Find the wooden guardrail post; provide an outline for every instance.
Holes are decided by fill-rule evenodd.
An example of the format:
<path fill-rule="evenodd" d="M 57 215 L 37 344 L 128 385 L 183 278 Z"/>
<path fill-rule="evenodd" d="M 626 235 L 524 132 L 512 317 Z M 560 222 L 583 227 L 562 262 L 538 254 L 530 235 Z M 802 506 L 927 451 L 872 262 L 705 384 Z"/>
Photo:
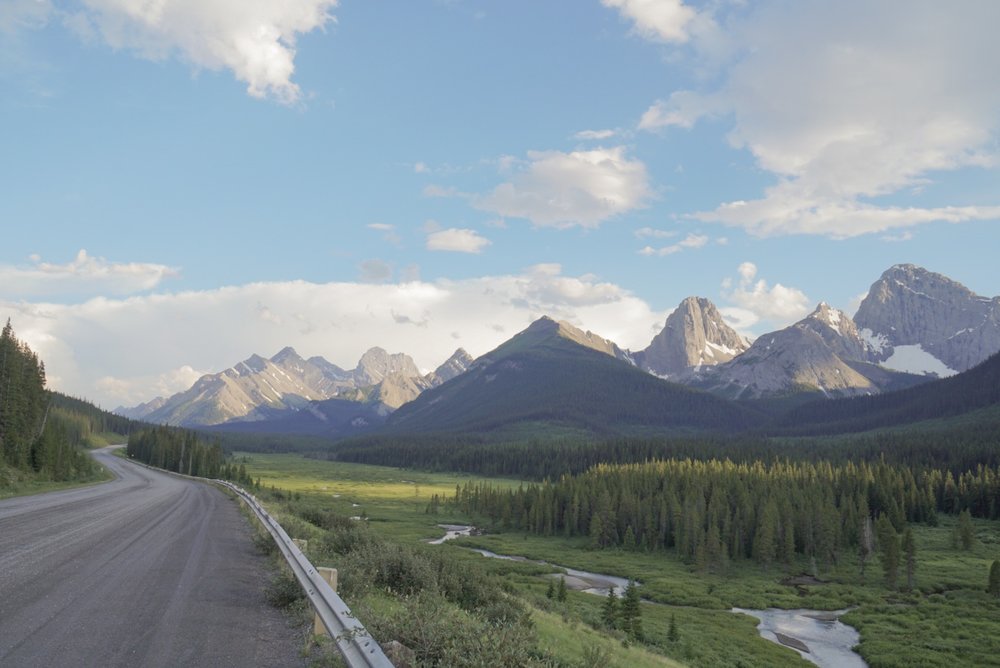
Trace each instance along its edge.
<path fill-rule="evenodd" d="M 330 586 L 335 593 L 337 590 L 337 569 L 325 567 L 316 567 L 317 572 Z M 315 613 L 314 620 L 314 635 L 320 636 L 323 635 L 328 635 L 327 631 L 319 615 Z"/>

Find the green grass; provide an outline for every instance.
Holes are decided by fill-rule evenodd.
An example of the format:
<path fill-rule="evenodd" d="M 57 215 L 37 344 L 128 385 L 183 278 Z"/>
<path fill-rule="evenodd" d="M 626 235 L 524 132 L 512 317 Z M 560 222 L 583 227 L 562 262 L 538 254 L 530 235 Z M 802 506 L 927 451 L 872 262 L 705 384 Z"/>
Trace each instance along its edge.
<path fill-rule="evenodd" d="M 641 647 L 635 646 L 624 647 L 619 639 L 600 633 L 577 621 L 569 621 L 560 614 L 535 608 L 532 617 L 541 648 L 553 655 L 578 665 L 594 665 L 598 658 L 600 668 L 630 668 L 665 667 L 672 668 L 685 665 L 666 657 L 655 654 Z"/>
<path fill-rule="evenodd" d="M 103 467 L 99 467 L 98 472 L 91 478 L 85 480 L 67 481 L 51 481 L 23 471 L 10 468 L 0 463 L 0 499 L 33 495 L 93 485 L 113 479 L 113 475 Z"/>
<path fill-rule="evenodd" d="M 996 665 L 1000 656 L 1000 602 L 984 594 L 989 564 L 1000 557 L 1000 523 L 976 520 L 977 541 L 971 552 L 952 547 L 953 518 L 943 516 L 939 527 L 914 525 L 918 562 L 914 594 L 890 592 L 882 583 L 882 570 L 877 557 L 869 564 L 866 581 L 861 580 L 855 554 L 841 554 L 837 563 L 818 569 L 824 584 L 798 588 L 780 584 L 787 575 L 807 572 L 810 566 L 804 559 L 791 567 L 766 570 L 750 562 L 731 562 L 724 573 L 699 573 L 670 554 L 588 549 L 587 540 L 497 533 L 463 539 L 435 548 L 454 552 L 457 558 L 484 563 L 540 612 L 533 615 L 539 640 L 567 665 L 583 665 L 586 643 L 578 638 L 604 638 L 615 650 L 608 665 L 644 665 L 627 661 L 619 640 L 589 629 L 589 624 L 599 627 L 601 597 L 572 592 L 564 608 L 544 598 L 547 581 L 541 576 L 554 570 L 548 566 L 485 559 L 462 549 L 461 545 L 482 547 L 501 554 L 519 555 L 579 569 L 634 578 L 642 583 L 642 596 L 658 605 L 643 604 L 647 651 L 687 664 L 701 666 L 749 666 L 806 665 L 795 652 L 759 638 L 753 618 L 731 613 L 729 608 L 857 608 L 843 619 L 861 631 L 860 652 L 872 666 L 935 666 Z M 426 513 L 432 495 L 452 496 L 456 486 L 479 477 L 456 474 L 434 473 L 305 459 L 297 455 L 246 455 L 247 470 L 263 484 L 297 493 L 301 504 L 316 504 L 348 516 L 365 515 L 371 528 L 382 535 L 411 545 L 443 534 L 437 523 L 476 524 L 476 520 L 443 509 L 436 515 Z M 277 512 L 292 536 L 318 537 L 320 530 L 302 519 Z M 670 615 L 675 615 L 681 638 L 676 644 L 666 640 Z M 519 481 L 491 479 L 494 484 L 517 486 Z M 600 642 L 587 655 L 601 655 Z"/>
<path fill-rule="evenodd" d="M 454 495 L 456 486 L 482 478 L 463 474 L 421 472 L 394 468 L 309 459 L 294 455 L 236 453 L 233 458 L 239 463 L 245 463 L 248 472 L 265 487 L 274 487 L 294 493 L 312 501 L 321 501 L 324 507 L 347 516 L 363 516 L 381 532 L 396 539 L 415 541 L 440 537 L 444 532 L 436 524 L 464 523 L 465 518 L 443 512 L 433 516 L 425 512 L 434 494 L 444 498 Z M 490 479 L 494 484 L 516 487 L 521 481 L 501 479 Z"/>

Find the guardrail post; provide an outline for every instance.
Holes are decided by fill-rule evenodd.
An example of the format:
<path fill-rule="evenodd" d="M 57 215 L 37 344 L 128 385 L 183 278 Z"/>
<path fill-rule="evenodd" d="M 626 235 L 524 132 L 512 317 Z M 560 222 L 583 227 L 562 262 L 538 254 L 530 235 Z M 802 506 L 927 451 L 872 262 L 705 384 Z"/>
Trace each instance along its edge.
<path fill-rule="evenodd" d="M 337 584 L 338 576 L 337 569 L 325 567 L 316 567 L 317 572 L 330 586 L 333 591 L 337 592 Z M 318 613 L 314 614 L 314 635 L 321 636 L 328 635 L 327 631 Z"/>

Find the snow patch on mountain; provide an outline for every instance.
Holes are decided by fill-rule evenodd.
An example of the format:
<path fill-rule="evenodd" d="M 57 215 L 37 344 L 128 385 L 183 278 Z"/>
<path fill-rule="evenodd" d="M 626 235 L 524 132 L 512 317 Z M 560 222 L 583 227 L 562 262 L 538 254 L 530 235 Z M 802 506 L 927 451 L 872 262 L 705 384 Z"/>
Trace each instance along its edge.
<path fill-rule="evenodd" d="M 915 374 L 932 374 L 942 378 L 954 375 L 959 372 L 950 368 L 940 360 L 924 350 L 920 344 L 894 346 L 892 355 L 881 363 L 881 366 L 897 371 Z"/>

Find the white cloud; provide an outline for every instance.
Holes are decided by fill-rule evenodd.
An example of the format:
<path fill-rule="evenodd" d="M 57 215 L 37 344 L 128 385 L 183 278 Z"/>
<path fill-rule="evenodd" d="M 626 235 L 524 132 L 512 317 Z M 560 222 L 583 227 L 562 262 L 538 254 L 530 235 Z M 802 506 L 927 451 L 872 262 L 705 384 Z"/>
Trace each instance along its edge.
<path fill-rule="evenodd" d="M 29 258 L 33 264 L 26 266 L 0 265 L 0 296 L 10 299 L 46 297 L 55 298 L 90 296 L 97 294 L 124 295 L 151 289 L 158 286 L 165 278 L 177 276 L 179 270 L 164 265 L 145 263 L 118 263 L 110 262 L 104 258 L 91 256 L 82 248 L 73 260 L 65 264 L 56 264 L 42 261 L 41 256 L 33 255 Z"/>
<path fill-rule="evenodd" d="M 484 248 L 493 242 L 470 229 L 449 228 L 429 233 L 427 237 L 426 248 L 433 251 L 446 251 L 479 254 Z"/>
<path fill-rule="evenodd" d="M 618 130 L 609 129 L 605 129 L 601 130 L 586 130 L 578 132 L 573 135 L 573 139 L 584 140 L 601 140 L 610 138 L 615 136 L 618 134 Z"/>
<path fill-rule="evenodd" d="M 509 181 L 498 186 L 489 194 L 474 198 L 473 203 L 477 208 L 508 217 L 524 218 L 539 226 L 566 228 L 577 226 L 595 228 L 607 220 L 643 206 L 652 195 L 645 166 L 640 160 L 628 158 L 624 147 L 618 147 L 566 153 L 555 151 L 533 151 L 528 153 L 528 163 L 515 173 Z"/>
<path fill-rule="evenodd" d="M 777 283 L 772 286 L 764 279 L 757 279 L 758 269 L 753 262 L 743 262 L 738 268 L 739 279 L 735 282 L 727 278 L 722 283 L 722 296 L 734 305 L 720 310 L 730 319 L 739 324 L 737 329 L 745 330 L 763 320 L 775 327 L 784 327 L 808 315 L 811 305 L 809 298 L 800 290 Z"/>
<path fill-rule="evenodd" d="M 658 248 L 647 246 L 639 251 L 640 254 L 646 256 L 659 256 L 661 257 L 674 254 L 686 249 L 695 249 L 703 247 L 709 242 L 709 237 L 705 235 L 694 233 L 689 233 L 684 239 L 674 244 Z"/>
<path fill-rule="evenodd" d="M 915 187 L 932 181 L 937 173 L 965 168 L 995 168 L 998 157 L 996 139 L 1000 129 L 1000 91 L 994 76 L 1000 68 L 1000 44 L 993 29 L 1000 23 L 1000 4 L 987 2 L 921 3 L 848 0 L 837 3 L 791 3 L 766 1 L 732 14 L 724 32 L 733 56 L 714 80 L 722 84 L 706 91 L 677 91 L 648 110 L 639 125 L 645 129 L 671 126 L 690 127 L 703 115 L 731 118 L 730 144 L 750 151 L 759 166 L 777 178 L 758 200 L 729 202 L 696 215 L 696 219 L 741 227 L 756 235 L 815 234 L 841 238 L 940 221 L 951 222 L 1000 218 L 1000 206 L 944 205 L 921 208 L 876 200 L 887 196 L 903 196 Z"/>
<path fill-rule="evenodd" d="M 676 231 L 664 230 L 648 227 L 644 227 L 636 230 L 633 234 L 638 238 L 672 238 L 678 234 Z"/>
<path fill-rule="evenodd" d="M 0 33 L 11 33 L 24 28 L 30 29 L 42 27 L 49 19 L 54 10 L 50 0 L 4 0 L 0 5 Z"/>
<path fill-rule="evenodd" d="M 430 171 L 427 165 L 423 162 L 418 162 L 413 165 L 413 169 L 414 173 L 423 174 L 421 173 L 426 173 Z"/>
<path fill-rule="evenodd" d="M 382 239 L 388 243 L 398 246 L 403 241 L 396 231 L 394 225 L 383 223 L 372 223 L 367 225 L 367 228 L 380 232 Z"/>
<path fill-rule="evenodd" d="M 617 9 L 623 17 L 634 22 L 634 31 L 642 37 L 656 41 L 669 42 L 685 42 L 688 38 L 687 28 L 696 15 L 696 11 L 679 0 L 600 0 L 604 6 Z"/>
<path fill-rule="evenodd" d="M 217 372 L 253 354 L 271 355 L 290 344 L 305 356 L 320 355 L 344 368 L 352 368 L 365 350 L 373 346 L 410 353 L 421 368 L 435 368 L 460 345 L 476 356 L 484 354 L 544 314 L 571 322 L 636 350 L 648 345 L 653 325 L 667 317 L 624 289 L 591 276 L 564 276 L 559 265 L 542 265 L 521 273 L 461 280 L 415 281 L 395 284 L 282 282 L 226 287 L 213 290 L 137 296 L 125 299 L 96 299 L 73 305 L 0 302 L 0 313 L 9 314 L 16 332 L 44 359 L 52 388 L 97 400 L 104 406 L 130 405 L 181 389 L 202 372 Z"/>
<path fill-rule="evenodd" d="M 213 70 L 228 69 L 241 81 L 247 84 L 247 92 L 256 98 L 271 97 L 285 104 L 295 103 L 301 99 L 300 87 L 292 81 L 297 37 L 336 22 L 329 12 L 337 6 L 337 0 L 159 0 L 82 0 L 83 9 L 69 18 L 82 32 L 97 34 L 112 48 L 132 51 L 147 59 L 162 60 L 176 55 L 198 68 Z"/>
<path fill-rule="evenodd" d="M 676 91 L 666 100 L 657 101 L 643 114 L 638 125 L 640 130 L 653 130 L 669 127 L 692 128 L 699 119 L 719 111 L 720 100 L 711 96 L 700 95 L 690 91 Z"/>
<path fill-rule="evenodd" d="M 102 376 L 95 381 L 94 386 L 100 396 L 116 400 L 115 405 L 107 404 L 103 407 L 113 409 L 119 406 L 133 406 L 157 396 L 166 397 L 188 389 L 207 372 L 198 371 L 187 365 L 178 368 L 154 375 L 126 378 L 116 378 L 112 376 Z"/>

